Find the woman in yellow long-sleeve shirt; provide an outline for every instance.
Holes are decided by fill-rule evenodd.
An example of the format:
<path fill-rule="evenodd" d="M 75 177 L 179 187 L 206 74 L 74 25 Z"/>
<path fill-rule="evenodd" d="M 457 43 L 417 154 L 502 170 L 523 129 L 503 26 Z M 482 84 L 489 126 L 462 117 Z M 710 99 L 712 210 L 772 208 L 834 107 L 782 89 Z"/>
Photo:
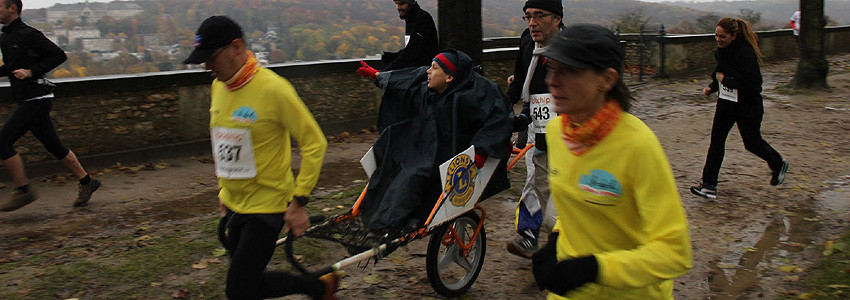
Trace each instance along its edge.
<path fill-rule="evenodd" d="M 549 290 L 551 299 L 672 299 L 673 279 L 686 273 L 691 267 L 691 249 L 686 218 L 669 164 L 657 138 L 643 122 L 627 112 L 633 100 L 621 77 L 624 52 L 614 34 L 600 25 L 573 25 L 563 30 L 544 54 L 548 59 L 549 74 L 546 81 L 555 100 L 555 109 L 559 116 L 548 124 L 546 138 L 549 146 L 550 186 L 559 217 L 555 230 L 560 233 L 534 255 L 534 274 L 539 286 Z"/>

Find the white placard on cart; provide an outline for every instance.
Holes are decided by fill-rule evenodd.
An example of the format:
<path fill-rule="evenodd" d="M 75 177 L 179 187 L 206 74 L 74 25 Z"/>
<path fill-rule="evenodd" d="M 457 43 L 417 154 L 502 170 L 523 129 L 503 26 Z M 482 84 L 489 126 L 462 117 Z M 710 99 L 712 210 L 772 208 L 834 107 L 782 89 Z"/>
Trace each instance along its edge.
<path fill-rule="evenodd" d="M 478 169 L 474 164 L 475 155 L 474 146 L 470 146 L 469 148 L 440 165 L 441 180 L 443 191 L 443 200 L 433 218 L 428 225 L 429 229 L 453 219 L 474 208 L 487 184 L 492 176 L 499 162 L 499 159 L 489 157 L 482 168 Z"/>

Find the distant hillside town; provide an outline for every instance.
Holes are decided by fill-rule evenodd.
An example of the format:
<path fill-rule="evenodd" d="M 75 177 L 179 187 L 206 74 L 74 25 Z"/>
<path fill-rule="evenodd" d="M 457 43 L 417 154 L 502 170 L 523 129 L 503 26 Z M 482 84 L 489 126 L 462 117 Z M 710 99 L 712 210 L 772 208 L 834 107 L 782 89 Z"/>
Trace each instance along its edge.
<path fill-rule="evenodd" d="M 101 30 L 96 27 L 97 21 L 106 18 L 120 20 L 143 14 L 145 10 L 137 4 L 128 2 L 84 2 L 72 4 L 56 4 L 45 9 L 47 18 L 28 20 L 34 23 L 44 23 L 53 27 L 44 31 L 45 35 L 56 44 L 69 51 L 78 50 L 89 52 L 110 52 L 115 51 L 115 43 L 122 41 L 113 37 L 106 37 L 101 35 Z M 64 28 L 62 23 L 74 22 L 73 28 Z"/>
<path fill-rule="evenodd" d="M 73 4 L 58 4 L 45 8 L 24 10 L 22 17 L 27 24 L 37 28 L 66 51 L 69 59 L 52 73 L 53 77 L 72 77 L 164 71 L 194 67 L 182 65 L 182 61 L 190 51 L 197 26 L 208 16 L 226 14 L 239 21 L 243 28 L 248 45 L 261 62 L 267 63 L 372 57 L 386 51 L 399 51 L 404 40 L 404 21 L 400 19 L 392 1 L 377 0 L 127 0 L 104 2 L 81 1 Z M 667 34 L 713 33 L 719 13 L 673 5 L 626 0 L 565 0 L 569 5 L 564 18 L 565 23 L 596 23 L 623 33 L 658 32 L 664 24 Z M 518 36 L 528 26 L 522 19 L 522 0 L 482 0 L 482 29 L 484 37 Z M 786 17 L 763 18 L 762 10 L 778 16 L 779 12 L 769 9 L 782 5 L 762 6 L 749 1 L 756 9 L 726 8 L 723 14 L 748 19 L 759 30 L 787 28 L 788 21 Z M 438 22 L 437 5 L 439 0 L 417 0 L 421 7 L 432 14 Z M 833 1 L 829 12 L 844 12 L 843 2 Z M 759 0 L 761 1 L 793 6 L 796 0 Z M 778 10 L 789 11 L 788 6 Z"/>

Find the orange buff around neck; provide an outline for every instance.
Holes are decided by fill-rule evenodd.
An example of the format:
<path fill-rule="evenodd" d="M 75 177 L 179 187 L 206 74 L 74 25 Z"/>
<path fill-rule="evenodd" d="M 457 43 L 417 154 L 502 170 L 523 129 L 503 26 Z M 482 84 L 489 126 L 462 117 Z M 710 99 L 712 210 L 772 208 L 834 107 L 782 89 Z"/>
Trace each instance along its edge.
<path fill-rule="evenodd" d="M 225 83 L 229 91 L 233 91 L 237 90 L 247 84 L 259 70 L 260 66 L 259 61 L 255 57 L 251 51 L 247 51 L 248 57 L 245 63 L 241 69 L 230 79 Z"/>
<path fill-rule="evenodd" d="M 604 106 L 589 119 L 582 124 L 578 124 L 572 123 L 569 115 L 562 115 L 562 122 L 561 126 L 562 132 L 562 138 L 570 151 L 579 156 L 583 154 L 607 136 L 611 132 L 618 122 L 620 118 L 622 110 L 620 106 L 616 101 L 609 99 Z"/>

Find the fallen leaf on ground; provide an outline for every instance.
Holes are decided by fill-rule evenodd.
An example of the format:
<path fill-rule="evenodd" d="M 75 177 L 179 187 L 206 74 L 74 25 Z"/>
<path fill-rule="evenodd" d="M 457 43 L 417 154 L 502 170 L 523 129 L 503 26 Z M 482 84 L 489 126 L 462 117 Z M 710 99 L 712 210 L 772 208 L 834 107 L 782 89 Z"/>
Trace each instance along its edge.
<path fill-rule="evenodd" d="M 189 291 L 185 289 L 180 289 L 176 291 L 175 290 L 172 294 L 171 292 L 171 297 L 175 299 L 186 299 L 188 296 Z"/>
<path fill-rule="evenodd" d="M 198 270 L 205 269 L 207 268 L 209 261 L 206 259 L 207 258 L 203 259 L 198 263 L 194 264 L 193 263 L 191 267 Z"/>
<path fill-rule="evenodd" d="M 799 295 L 798 294 L 798 299 L 812 299 L 813 296 L 814 298 L 814 294 L 812 293 L 803 293 Z"/>
<path fill-rule="evenodd" d="M 780 271 L 789 273 L 802 272 L 803 270 L 801 267 L 793 265 L 783 265 L 785 266 L 780 266 L 779 269 Z"/>
<path fill-rule="evenodd" d="M 376 274 L 371 274 L 373 275 L 368 275 L 363 277 L 363 280 L 368 283 L 373 284 L 377 284 L 382 282 L 380 275 Z"/>
<path fill-rule="evenodd" d="M 717 267 L 721 268 L 722 269 L 728 269 L 737 268 L 738 266 L 737 264 L 727 263 L 720 262 L 722 263 L 717 263 Z"/>
<path fill-rule="evenodd" d="M 828 256 L 832 255 L 835 249 L 834 244 L 834 242 L 830 240 L 826 240 L 828 241 L 824 241 L 824 248 L 822 253 L 824 256 Z"/>

